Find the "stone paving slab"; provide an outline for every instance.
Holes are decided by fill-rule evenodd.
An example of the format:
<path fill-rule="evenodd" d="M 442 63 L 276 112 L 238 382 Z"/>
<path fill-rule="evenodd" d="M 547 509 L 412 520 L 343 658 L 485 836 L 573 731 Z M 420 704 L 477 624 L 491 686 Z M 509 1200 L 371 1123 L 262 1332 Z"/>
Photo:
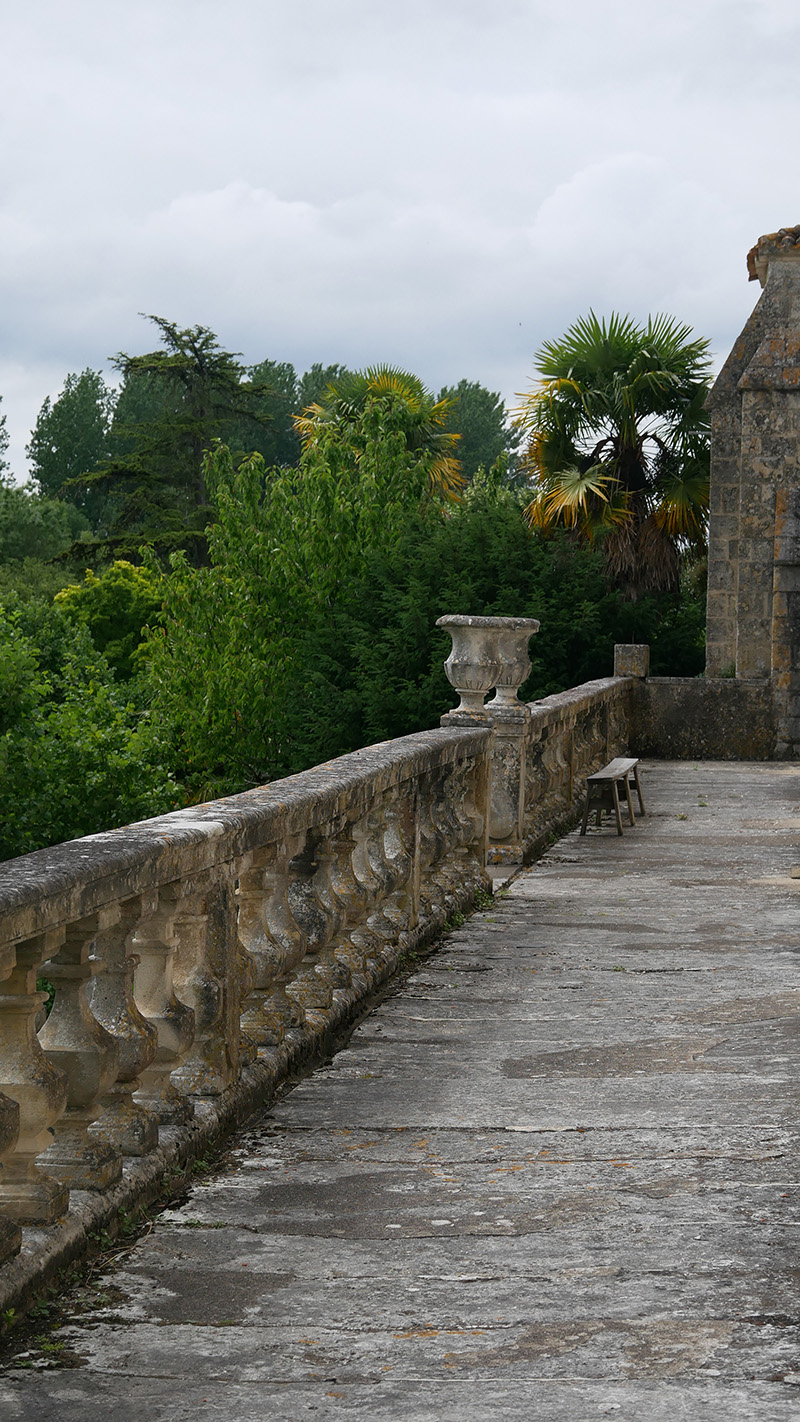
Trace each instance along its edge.
<path fill-rule="evenodd" d="M 100 1376 L 88 1378 L 73 1372 L 37 1380 L 35 1413 L 20 1395 L 3 1399 L 7 1422 L 28 1422 L 34 1415 L 41 1422 L 106 1422 L 111 1413 L 120 1418 L 147 1418 L 151 1422 L 217 1422 L 222 1416 L 241 1422 L 288 1422 L 313 1415 L 328 1422 L 352 1419 L 363 1422 L 460 1422 L 471 1417 L 509 1422 L 530 1418 L 550 1422 L 594 1422 L 598 1419 L 633 1419 L 637 1422 L 751 1422 L 797 1422 L 799 1400 L 792 1385 L 780 1389 L 768 1384 L 717 1384 L 712 1393 L 706 1384 L 645 1383 L 635 1379 L 620 1385 L 573 1379 L 542 1379 L 534 1374 L 516 1382 L 418 1378 L 361 1386 L 329 1381 L 282 1385 L 244 1384 L 234 1379 L 211 1385 L 207 1381 L 182 1383 L 179 1392 L 168 1387 L 161 1377 L 125 1380 L 125 1407 L 121 1411 L 119 1382 Z"/>
<path fill-rule="evenodd" d="M 374 1422 L 526 1417 L 563 1422 L 606 1416 L 640 1422 L 800 1419 L 800 1253 L 797 1116 L 800 884 L 788 872 L 800 858 L 800 774 L 794 766 L 664 763 L 647 767 L 648 816 L 620 839 L 607 830 L 569 837 L 460 930 L 357 1030 L 348 1049 L 304 1081 L 241 1136 L 224 1169 L 204 1181 L 86 1295 L 50 1343 L 70 1367 L 47 1367 L 52 1350 L 9 1359 L 0 1383 L 0 1416 L 93 1422 L 113 1410 L 123 1419 L 367 1418 Z"/>

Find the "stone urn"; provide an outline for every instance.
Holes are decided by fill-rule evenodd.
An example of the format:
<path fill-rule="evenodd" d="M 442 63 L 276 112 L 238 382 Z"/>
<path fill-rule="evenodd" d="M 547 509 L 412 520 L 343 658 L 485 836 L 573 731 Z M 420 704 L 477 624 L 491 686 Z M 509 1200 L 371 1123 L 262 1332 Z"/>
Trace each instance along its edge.
<path fill-rule="evenodd" d="M 483 712 L 485 696 L 496 686 L 498 693 L 491 704 L 510 705 L 517 701 L 517 692 L 530 670 L 527 649 L 529 638 L 539 627 L 539 621 L 527 618 L 486 617 L 463 615 L 446 615 L 437 619 L 436 626 L 448 629 L 452 639 L 452 650 L 444 665 L 448 679 L 461 698 L 458 711 L 474 714 Z"/>
<path fill-rule="evenodd" d="M 492 709 L 519 706 L 518 691 L 532 670 L 528 647 L 531 636 L 539 631 L 540 622 L 532 618 L 497 618 L 495 622 L 503 624 L 496 634 L 502 671 L 496 682 L 496 692 L 489 705 Z"/>

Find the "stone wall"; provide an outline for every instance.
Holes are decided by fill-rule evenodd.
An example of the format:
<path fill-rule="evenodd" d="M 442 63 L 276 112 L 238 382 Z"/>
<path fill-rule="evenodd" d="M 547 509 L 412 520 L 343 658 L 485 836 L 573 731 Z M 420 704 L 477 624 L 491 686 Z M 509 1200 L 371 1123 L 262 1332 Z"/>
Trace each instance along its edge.
<path fill-rule="evenodd" d="M 636 682 L 633 688 L 630 743 L 631 753 L 643 757 L 671 759 L 767 760 L 771 758 L 775 739 L 772 685 L 769 680 L 755 682 L 729 678 L 650 678 Z"/>
<path fill-rule="evenodd" d="M 712 437 L 707 624 L 707 676 L 734 676 L 740 681 L 772 681 L 774 709 L 773 755 L 787 757 L 800 751 L 800 226 L 762 237 L 747 259 L 750 277 L 762 282 L 762 296 L 726 361 L 709 397 Z"/>

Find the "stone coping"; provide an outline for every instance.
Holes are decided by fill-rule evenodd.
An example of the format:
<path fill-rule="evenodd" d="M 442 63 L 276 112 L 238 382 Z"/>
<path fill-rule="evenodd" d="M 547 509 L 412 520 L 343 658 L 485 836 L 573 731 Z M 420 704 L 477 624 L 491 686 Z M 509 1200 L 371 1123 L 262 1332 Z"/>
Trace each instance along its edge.
<path fill-rule="evenodd" d="M 587 682 L 570 689 L 528 704 L 532 718 L 539 720 L 557 717 L 561 715 L 575 713 L 587 708 L 593 701 L 624 690 L 635 684 L 636 678 L 630 677 L 609 677 Z"/>

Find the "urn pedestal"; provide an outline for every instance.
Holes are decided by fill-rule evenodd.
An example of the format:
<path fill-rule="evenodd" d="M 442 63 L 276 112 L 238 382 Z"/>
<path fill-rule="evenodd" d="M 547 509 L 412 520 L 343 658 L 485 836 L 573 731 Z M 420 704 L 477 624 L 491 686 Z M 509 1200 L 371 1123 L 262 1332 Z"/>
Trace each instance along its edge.
<path fill-rule="evenodd" d="M 531 711 L 519 700 L 518 691 L 532 669 L 528 651 L 529 638 L 539 630 L 539 621 L 531 618 L 475 617 L 464 615 L 445 615 L 435 624 L 450 631 L 453 647 L 444 665 L 446 674 L 460 698 L 459 707 L 441 717 L 441 725 L 488 724 L 493 728 L 490 846 L 490 862 L 515 862 L 520 858 L 524 829 L 525 747 Z M 487 703 L 484 697 L 494 688 L 495 696 Z"/>

